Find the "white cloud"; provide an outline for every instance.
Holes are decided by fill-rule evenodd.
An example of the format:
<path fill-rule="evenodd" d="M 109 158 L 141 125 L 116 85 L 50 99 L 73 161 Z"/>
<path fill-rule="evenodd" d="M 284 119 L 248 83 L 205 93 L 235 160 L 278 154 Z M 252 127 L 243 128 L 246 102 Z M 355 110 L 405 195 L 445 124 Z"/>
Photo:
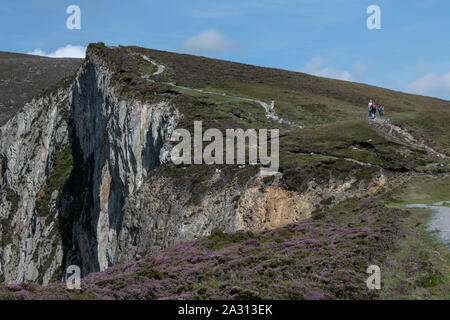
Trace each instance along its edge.
<path fill-rule="evenodd" d="M 43 51 L 39 49 L 36 49 L 30 52 L 27 52 L 27 54 L 34 55 L 43 56 L 47 56 L 47 54 Z"/>
<path fill-rule="evenodd" d="M 308 62 L 305 66 L 302 71 L 306 73 L 314 75 L 323 77 L 336 79 L 350 81 L 354 81 L 354 78 L 349 71 L 342 71 L 338 69 L 332 67 L 328 67 L 324 66 L 324 61 L 319 57 L 315 57 Z"/>
<path fill-rule="evenodd" d="M 70 57 L 71 58 L 85 58 L 86 47 L 80 46 L 74 46 L 70 44 L 69 44 L 64 47 L 59 48 L 53 52 L 49 53 L 47 53 L 40 49 L 36 49 L 30 52 L 28 52 L 28 54 L 35 55 L 51 57 L 56 58 Z"/>
<path fill-rule="evenodd" d="M 355 61 L 353 65 L 353 69 L 355 76 L 356 80 L 362 82 L 365 78 L 368 72 L 373 66 L 373 62 L 371 61 L 366 62 L 362 61 Z"/>
<path fill-rule="evenodd" d="M 436 72 L 431 72 L 420 77 L 416 79 L 411 82 L 406 86 L 405 90 L 411 93 L 420 94 L 427 94 L 439 92 L 441 93 L 450 94 L 450 72 L 442 74 L 434 73 Z"/>
<path fill-rule="evenodd" d="M 195 36 L 190 37 L 185 40 L 183 44 L 183 48 L 185 51 L 199 53 L 223 53 L 229 51 L 234 50 L 238 48 L 236 41 L 227 39 L 216 30 L 206 30 Z"/>

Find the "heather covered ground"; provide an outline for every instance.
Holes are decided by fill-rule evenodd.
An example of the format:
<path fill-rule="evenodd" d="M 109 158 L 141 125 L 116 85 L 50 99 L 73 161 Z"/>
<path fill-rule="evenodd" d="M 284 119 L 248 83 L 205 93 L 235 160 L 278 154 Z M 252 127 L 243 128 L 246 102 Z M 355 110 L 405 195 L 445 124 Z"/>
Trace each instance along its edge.
<path fill-rule="evenodd" d="M 436 186 L 429 198 L 442 199 L 447 196 L 448 178 L 427 176 L 413 178 L 409 180 L 415 187 L 400 185 L 397 190 L 382 193 L 375 199 L 350 199 L 343 202 L 332 210 L 317 210 L 311 219 L 292 224 L 280 229 L 255 234 L 247 232 L 227 234 L 217 230 L 209 237 L 171 247 L 133 263 L 113 267 L 103 272 L 91 274 L 82 280 L 81 290 L 68 290 L 62 282 L 54 282 L 45 288 L 35 284 L 19 284 L 0 287 L 0 299 L 134 299 L 314 299 L 449 299 L 450 272 L 449 267 L 450 251 L 425 228 L 431 213 L 425 210 L 404 210 L 399 208 L 417 195 L 413 191 Z M 382 290 L 368 290 L 366 284 L 368 265 L 381 265 L 382 275 Z"/>
<path fill-rule="evenodd" d="M 50 58 L 38 56 L 14 53 L 4 52 L 0 52 L 0 125 L 3 125 L 11 117 L 16 113 L 33 97 L 56 85 L 65 77 L 73 76 L 81 65 L 83 60 L 70 58 Z"/>
<path fill-rule="evenodd" d="M 366 199 L 362 201 L 348 200 L 330 212 L 317 212 L 312 219 L 293 224 L 280 229 L 259 234 L 245 233 L 227 234 L 217 231 L 207 238 L 192 242 L 178 245 L 147 257 L 135 263 L 113 267 L 101 273 L 92 274 L 82 280 L 82 290 L 68 291 L 62 283 L 54 283 L 45 288 L 32 284 L 14 285 L 0 289 L 0 297 L 15 299 L 372 299 L 378 297 L 378 292 L 366 289 L 366 268 L 372 264 L 382 265 L 388 252 L 394 249 L 401 232 L 399 223 L 408 213 L 398 209 L 389 209 L 380 202 Z"/>

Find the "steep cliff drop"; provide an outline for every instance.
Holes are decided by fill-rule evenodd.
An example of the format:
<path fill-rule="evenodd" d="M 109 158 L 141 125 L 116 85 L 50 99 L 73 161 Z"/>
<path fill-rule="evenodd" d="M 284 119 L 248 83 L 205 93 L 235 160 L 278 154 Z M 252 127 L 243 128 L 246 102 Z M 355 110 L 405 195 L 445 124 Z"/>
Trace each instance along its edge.
<path fill-rule="evenodd" d="M 67 84 L 46 96 L 34 99 L 25 105 L 22 111 L 0 128 L 0 185 L 0 217 L 1 225 L 0 260 L 0 278 L 8 283 L 35 281 L 46 283 L 56 274 L 61 274 L 61 268 L 63 251 L 56 207 L 61 192 L 62 182 L 71 170 L 70 160 L 71 156 L 68 123 L 71 110 L 72 86 Z"/>
<path fill-rule="evenodd" d="M 85 64 L 78 73 L 74 86 L 72 112 L 74 144 L 78 146 L 80 158 L 76 165 L 85 176 L 80 178 L 84 185 L 84 197 L 78 200 L 81 205 L 78 212 L 74 213 L 70 223 L 71 235 L 67 235 L 68 252 L 66 258 L 66 265 L 80 265 L 84 274 L 105 269 L 113 264 L 117 243 L 117 238 L 122 226 L 124 200 L 140 187 L 150 171 L 164 161 L 167 155 L 168 139 L 175 128 L 180 115 L 168 100 L 157 102 L 148 101 L 144 102 L 135 98 L 124 99 L 117 93 L 117 89 L 111 81 L 112 73 L 106 63 L 89 52 Z"/>

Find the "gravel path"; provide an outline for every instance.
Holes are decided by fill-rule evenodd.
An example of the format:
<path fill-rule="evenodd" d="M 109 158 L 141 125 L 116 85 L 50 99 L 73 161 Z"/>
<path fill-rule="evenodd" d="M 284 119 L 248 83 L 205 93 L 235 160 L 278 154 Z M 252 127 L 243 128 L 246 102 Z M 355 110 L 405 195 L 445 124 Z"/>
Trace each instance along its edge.
<path fill-rule="evenodd" d="M 444 154 L 438 152 L 432 148 L 426 145 L 423 141 L 419 141 L 412 136 L 408 131 L 402 128 L 391 123 L 389 119 L 385 118 L 381 118 L 377 117 L 376 119 L 372 119 L 368 120 L 371 124 L 377 128 L 381 135 L 390 140 L 409 147 L 414 147 L 418 149 L 423 150 L 436 157 L 443 159 L 449 158 Z"/>
<path fill-rule="evenodd" d="M 170 82 L 164 83 L 173 87 L 185 90 L 207 94 L 228 97 L 244 101 L 258 104 L 264 109 L 266 113 L 266 117 L 275 121 L 282 124 L 286 124 L 292 128 L 296 129 L 305 128 L 292 122 L 278 117 L 275 113 L 266 102 L 256 99 L 249 98 L 225 93 L 221 93 L 202 89 L 180 86 Z M 146 56 L 145 55 L 141 55 L 142 58 L 157 67 L 157 71 L 152 74 L 153 76 L 157 76 L 161 74 L 165 71 L 165 66 L 159 64 L 155 62 Z M 149 76 L 143 76 L 148 80 L 149 80 Z"/>

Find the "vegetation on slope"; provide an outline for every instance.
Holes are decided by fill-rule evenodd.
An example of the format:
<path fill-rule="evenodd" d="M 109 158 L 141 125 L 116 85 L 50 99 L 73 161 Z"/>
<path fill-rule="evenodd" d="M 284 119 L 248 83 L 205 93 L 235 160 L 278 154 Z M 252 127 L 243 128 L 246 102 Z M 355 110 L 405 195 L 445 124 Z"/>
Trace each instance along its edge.
<path fill-rule="evenodd" d="M 398 244 L 398 248 L 389 255 L 384 265 L 386 282 L 381 297 L 385 299 L 450 299 L 450 252 L 448 244 L 443 244 L 433 231 L 428 229 L 428 223 L 433 213 L 426 209 L 416 208 L 410 209 L 408 219 L 404 219 L 400 224 L 403 235 Z M 407 204 L 432 204 L 438 202 L 450 200 L 450 177 L 446 175 L 442 176 L 421 175 L 413 177 L 393 191 L 389 199 L 388 206 L 402 208 Z"/>
<path fill-rule="evenodd" d="M 133 51 L 144 54 L 157 61 L 163 61 L 168 68 L 164 76 L 183 86 L 202 88 L 214 88 L 235 94 L 257 98 L 268 101 L 275 100 L 282 116 L 305 125 L 359 118 L 367 115 L 367 103 L 370 98 L 384 106 L 389 117 L 408 126 L 419 135 L 424 135 L 448 152 L 450 151 L 450 133 L 447 129 L 447 120 L 450 115 L 450 102 L 448 101 L 398 92 L 368 85 L 317 77 L 301 73 L 269 68 L 265 68 L 219 60 L 134 47 L 128 47 Z"/>
<path fill-rule="evenodd" d="M 43 92 L 50 87 L 58 84 L 64 78 L 73 75 L 81 65 L 83 59 L 59 58 L 51 58 L 21 54 L 4 52 L 0 52 L 0 125 L 2 125 L 21 109 L 25 103 L 29 101 L 33 97 Z"/>
<path fill-rule="evenodd" d="M 250 233 L 226 234 L 216 231 L 209 237 L 191 243 L 181 244 L 149 256 L 138 262 L 111 268 L 104 272 L 90 275 L 83 280 L 82 289 L 77 291 L 67 291 L 62 283 L 54 283 L 44 288 L 32 284 L 11 286 L 1 289 L 0 296 L 4 298 L 25 299 L 271 299 L 335 299 L 376 298 L 379 294 L 366 288 L 366 270 L 369 265 L 383 263 L 387 251 L 392 248 L 398 235 L 400 218 L 407 214 L 397 209 L 387 209 L 378 202 L 367 199 L 363 201 L 351 200 L 324 215 L 318 213 L 315 219 L 300 222 L 277 230 L 255 234 Z"/>

